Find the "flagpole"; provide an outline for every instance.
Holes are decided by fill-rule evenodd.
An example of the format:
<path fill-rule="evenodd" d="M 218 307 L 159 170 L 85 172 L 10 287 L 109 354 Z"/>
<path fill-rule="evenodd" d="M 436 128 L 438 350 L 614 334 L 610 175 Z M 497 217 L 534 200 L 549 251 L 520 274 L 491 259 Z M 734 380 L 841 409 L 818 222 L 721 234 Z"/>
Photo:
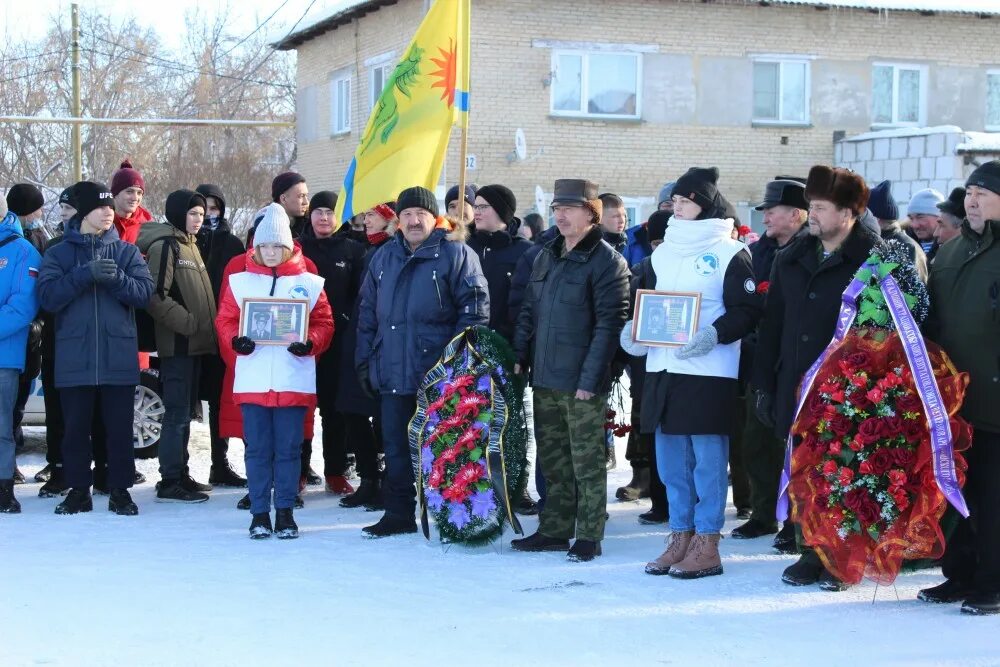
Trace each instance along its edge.
<path fill-rule="evenodd" d="M 471 110 L 471 106 L 464 114 L 464 121 L 461 125 L 460 152 L 460 175 L 458 189 L 458 197 L 460 201 L 465 201 L 465 191 L 467 172 L 468 132 Z M 459 11 L 458 21 L 465 23 L 466 30 L 464 33 L 468 39 L 466 46 L 465 62 L 464 66 L 471 73 L 471 17 L 465 12 Z M 471 74 L 468 78 L 469 84 L 468 97 L 471 101 Z M 466 6 L 471 10 L 471 2 Z M 464 26 L 459 25 L 460 29 Z M 459 34 L 463 34 L 460 30 Z"/>

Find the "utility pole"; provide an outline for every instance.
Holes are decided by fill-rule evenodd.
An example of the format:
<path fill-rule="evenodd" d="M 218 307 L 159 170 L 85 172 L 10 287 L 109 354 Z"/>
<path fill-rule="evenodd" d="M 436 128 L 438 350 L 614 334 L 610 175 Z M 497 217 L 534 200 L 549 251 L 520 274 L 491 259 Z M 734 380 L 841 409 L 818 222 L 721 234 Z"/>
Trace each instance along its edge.
<path fill-rule="evenodd" d="M 72 59 L 72 114 L 74 118 L 79 118 L 81 114 L 81 107 L 79 35 L 79 5 L 74 2 L 71 6 L 71 13 L 72 35 L 71 41 Z M 81 128 L 79 123 L 74 123 L 71 128 L 73 163 L 73 182 L 78 182 L 82 180 L 82 151 Z"/>

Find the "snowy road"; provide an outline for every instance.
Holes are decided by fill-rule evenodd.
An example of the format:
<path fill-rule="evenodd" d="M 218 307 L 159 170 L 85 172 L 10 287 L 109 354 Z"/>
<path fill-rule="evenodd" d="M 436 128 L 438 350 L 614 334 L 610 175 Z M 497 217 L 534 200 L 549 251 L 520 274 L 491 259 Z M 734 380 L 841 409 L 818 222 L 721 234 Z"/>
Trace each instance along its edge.
<path fill-rule="evenodd" d="M 317 486 L 307 489 L 305 509 L 295 513 L 303 535 L 296 541 L 251 541 L 247 536 L 249 514 L 235 509 L 241 490 L 217 490 L 208 503 L 191 507 L 153 503 L 156 461 L 137 462 L 150 481 L 133 490 L 141 515 L 133 519 L 108 514 L 105 498 L 96 498 L 94 513 L 67 517 L 52 514 L 56 499 L 37 499 L 38 483 L 16 487 L 24 514 L 0 517 L 0 560 L 5 574 L 0 597 L 0 666 L 265 665 L 644 665 L 852 665 L 1000 665 L 1000 617 L 971 618 L 960 615 L 957 606 L 931 606 L 914 600 L 919 588 L 941 581 L 938 570 L 900 576 L 896 588 L 878 588 L 868 583 L 841 594 L 783 586 L 778 577 L 793 558 L 772 554 L 769 537 L 750 542 L 722 541 L 725 576 L 690 582 L 643 574 L 643 564 L 663 550 L 664 528 L 639 526 L 635 518 L 649 503 L 624 504 L 613 501 L 614 489 L 628 480 L 622 442 L 618 445 L 619 469 L 609 474 L 610 518 L 603 556 L 590 564 L 569 563 L 561 554 L 518 555 L 506 546 L 472 551 L 425 542 L 421 535 L 372 542 L 361 538 L 360 528 L 378 518 L 375 514 L 341 508 Z M 193 425 L 192 467 L 198 480 L 208 479 L 209 456 L 205 426 Z M 18 460 L 28 479 L 45 463 L 37 443 L 44 429 L 30 429 L 35 446 Z M 235 466 L 242 471 L 242 448 L 238 440 L 233 448 Z M 737 524 L 730 506 L 726 532 Z M 534 531 L 536 520 L 524 518 L 525 530 Z M 314 468 L 322 469 L 318 446 Z"/>

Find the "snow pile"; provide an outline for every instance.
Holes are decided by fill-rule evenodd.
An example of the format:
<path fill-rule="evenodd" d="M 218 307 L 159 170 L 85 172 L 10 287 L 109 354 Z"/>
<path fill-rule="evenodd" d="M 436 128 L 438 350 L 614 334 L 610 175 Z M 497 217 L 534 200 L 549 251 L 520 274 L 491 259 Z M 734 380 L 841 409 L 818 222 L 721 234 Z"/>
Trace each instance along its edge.
<path fill-rule="evenodd" d="M 887 138 L 898 138 L 905 137 L 924 136 L 936 134 L 947 134 L 962 133 L 963 131 L 960 127 L 952 125 L 941 125 L 943 126 L 923 127 L 905 127 L 873 131 L 844 138 L 842 141 L 849 142 L 853 142 Z"/>
<path fill-rule="evenodd" d="M 996 133 L 976 132 L 966 132 L 964 141 L 958 144 L 955 150 L 959 153 L 968 152 L 977 152 L 986 153 L 995 152 L 1000 153 L 1000 132 Z"/>
<path fill-rule="evenodd" d="M 826 6 L 836 8 L 851 8 L 873 10 L 929 11 L 952 13 L 975 13 L 1000 15 L 1000 3 L 996 0 L 771 0 L 776 4 L 788 4 Z"/>

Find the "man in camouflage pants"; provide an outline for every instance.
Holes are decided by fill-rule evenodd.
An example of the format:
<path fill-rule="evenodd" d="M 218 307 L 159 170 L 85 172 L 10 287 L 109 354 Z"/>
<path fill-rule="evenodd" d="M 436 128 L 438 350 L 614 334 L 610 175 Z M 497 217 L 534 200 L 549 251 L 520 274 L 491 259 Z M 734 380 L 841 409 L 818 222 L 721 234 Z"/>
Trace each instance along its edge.
<path fill-rule="evenodd" d="M 628 271 L 625 259 L 603 240 L 599 222 L 602 208 L 594 182 L 568 179 L 556 181 L 552 209 L 560 233 L 544 247 L 536 259 L 515 329 L 514 346 L 518 360 L 517 373 L 530 368 L 534 397 L 534 424 L 537 454 L 548 492 L 537 533 L 511 542 L 511 547 L 521 551 L 567 551 L 571 560 L 588 561 L 601 554 L 606 512 L 606 483 L 604 421 L 611 380 L 611 365 L 628 311 Z M 575 531 L 576 542 L 568 548 Z"/>

